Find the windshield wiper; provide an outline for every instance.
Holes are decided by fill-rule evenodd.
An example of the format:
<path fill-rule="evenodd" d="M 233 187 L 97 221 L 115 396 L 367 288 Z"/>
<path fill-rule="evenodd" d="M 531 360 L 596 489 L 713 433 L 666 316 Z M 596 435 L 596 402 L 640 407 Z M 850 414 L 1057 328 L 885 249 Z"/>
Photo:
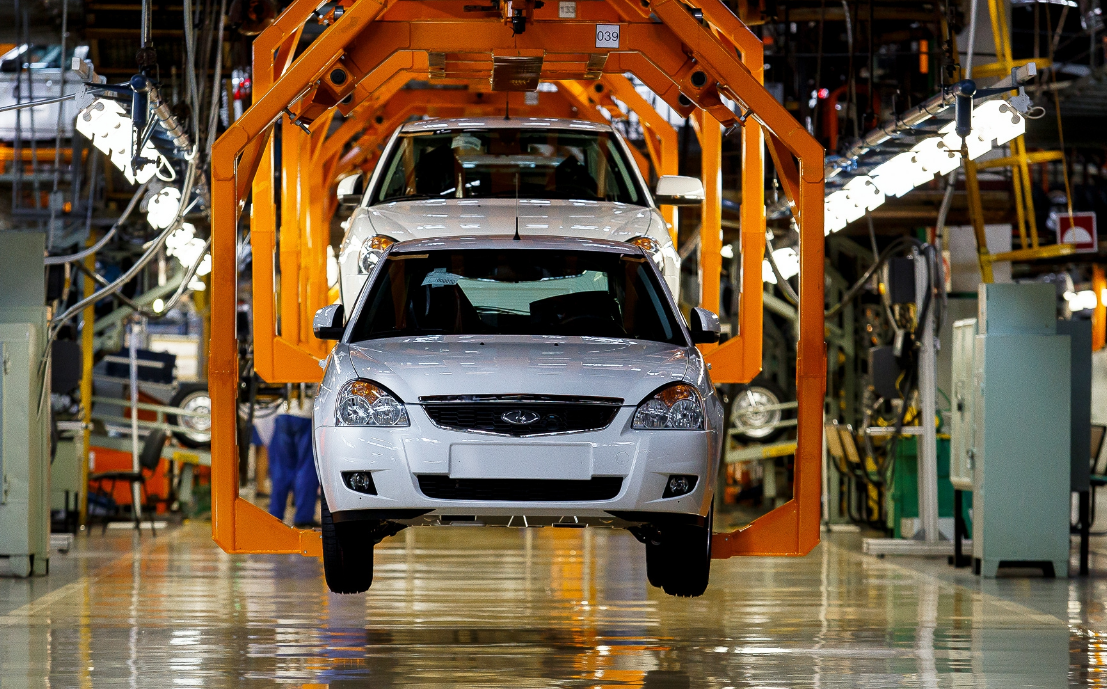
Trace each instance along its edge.
<path fill-rule="evenodd" d="M 393 196 L 382 199 L 379 203 L 389 202 L 427 200 L 429 199 L 448 198 L 436 195 L 426 194 L 412 194 L 414 195 Z"/>

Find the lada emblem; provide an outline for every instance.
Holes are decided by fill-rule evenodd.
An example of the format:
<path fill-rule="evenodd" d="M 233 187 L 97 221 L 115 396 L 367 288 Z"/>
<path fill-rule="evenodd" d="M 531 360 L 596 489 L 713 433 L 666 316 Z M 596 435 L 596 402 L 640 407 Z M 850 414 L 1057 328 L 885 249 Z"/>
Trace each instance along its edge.
<path fill-rule="evenodd" d="M 519 426 L 530 425 L 536 422 L 541 418 L 538 413 L 530 410 L 513 410 L 502 413 L 501 418 L 504 422 Z"/>

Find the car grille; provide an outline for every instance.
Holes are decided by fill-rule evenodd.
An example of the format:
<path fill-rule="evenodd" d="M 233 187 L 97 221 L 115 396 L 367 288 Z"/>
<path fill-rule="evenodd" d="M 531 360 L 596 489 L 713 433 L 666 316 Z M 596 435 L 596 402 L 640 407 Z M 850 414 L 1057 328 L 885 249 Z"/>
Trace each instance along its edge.
<path fill-rule="evenodd" d="M 437 499 L 529 502 L 590 501 L 611 500 L 621 491 L 622 477 L 595 477 L 589 480 L 503 479 L 454 479 L 447 476 L 421 474 L 418 478 L 420 489 L 426 497 Z"/>
<path fill-rule="evenodd" d="M 567 399 L 549 398 L 471 398 L 421 398 L 424 409 L 436 426 L 455 430 L 490 433 L 519 437 L 547 434 L 597 430 L 607 427 L 617 414 L 622 400 L 609 398 L 571 398 Z"/>

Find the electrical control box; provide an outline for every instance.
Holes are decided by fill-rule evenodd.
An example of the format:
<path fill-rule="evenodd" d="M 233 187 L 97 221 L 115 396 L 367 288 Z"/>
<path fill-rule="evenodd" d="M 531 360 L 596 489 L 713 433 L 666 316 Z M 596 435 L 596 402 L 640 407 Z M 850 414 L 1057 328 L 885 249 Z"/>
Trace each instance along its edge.
<path fill-rule="evenodd" d="M 0 470 L 3 484 L 0 488 L 0 555 L 8 558 L 10 572 L 18 576 L 46 573 L 48 560 L 49 516 L 47 436 L 43 433 L 42 417 L 49 412 L 49 402 L 38 405 L 41 388 L 38 372 L 42 343 L 42 331 L 32 323 L 0 323 L 0 359 L 2 366 L 0 380 Z"/>
<path fill-rule="evenodd" d="M 916 259 L 912 257 L 897 257 L 889 260 L 885 265 L 883 272 L 883 281 L 884 287 L 891 303 L 896 304 L 910 304 L 916 302 L 916 281 L 915 277 Z"/>
<path fill-rule="evenodd" d="M 902 370 L 897 360 L 892 346 L 870 347 L 869 354 L 869 372 L 874 391 L 878 396 L 889 400 L 901 397 L 897 387 L 897 382 Z"/>
<path fill-rule="evenodd" d="M 973 491 L 975 449 L 973 445 L 975 418 L 975 408 L 973 391 L 975 341 L 977 333 L 977 319 L 957 320 L 953 326 L 952 351 L 951 402 L 952 411 L 951 430 L 950 480 L 955 490 Z"/>
<path fill-rule="evenodd" d="M 45 238 L 43 233 L 6 233 L 3 250 L 0 254 L 0 557 L 6 559 L 8 573 L 18 576 L 47 573 L 49 560 L 49 389 L 42 389 L 50 374 L 49 360 L 44 360 L 47 328 L 44 279 L 27 279 L 28 274 L 42 275 Z"/>
<path fill-rule="evenodd" d="M 1050 566 L 1057 577 L 1067 577 L 1070 546 L 1071 376 L 1070 336 L 1057 333 L 1056 294 L 1053 285 L 1033 283 L 1029 284 L 984 284 L 979 287 L 980 312 L 972 366 L 974 479 L 973 484 L 973 554 L 976 572 L 992 578 L 1003 564 Z"/>
<path fill-rule="evenodd" d="M 1092 324 L 1090 320 L 1079 319 L 1057 321 L 1058 333 L 1069 335 L 1071 348 L 1071 491 L 1082 492 L 1090 490 L 1091 438 L 1092 356 Z"/>

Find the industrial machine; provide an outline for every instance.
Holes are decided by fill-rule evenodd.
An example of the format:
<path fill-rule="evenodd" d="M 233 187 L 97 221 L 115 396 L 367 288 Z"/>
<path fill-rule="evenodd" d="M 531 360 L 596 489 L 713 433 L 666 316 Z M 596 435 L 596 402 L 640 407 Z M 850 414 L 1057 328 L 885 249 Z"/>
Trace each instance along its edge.
<path fill-rule="evenodd" d="M 975 573 L 994 578 L 1001 566 L 1040 566 L 1047 575 L 1068 576 L 1069 540 L 1071 427 L 1070 336 L 1058 333 L 1055 287 L 1047 284 L 981 284 L 979 288 L 979 318 L 955 323 L 953 362 L 953 419 L 951 479 L 957 491 L 973 490 L 973 563 Z"/>
<path fill-rule="evenodd" d="M 47 370 L 43 363 L 46 327 L 45 288 L 43 280 L 26 280 L 27 266 L 42 265 L 46 238 L 42 233 L 20 233 L 7 236 L 0 257 L 0 557 L 7 558 L 9 572 L 17 576 L 48 573 L 49 515 L 49 462 L 48 431 L 49 405 L 43 398 Z"/>

